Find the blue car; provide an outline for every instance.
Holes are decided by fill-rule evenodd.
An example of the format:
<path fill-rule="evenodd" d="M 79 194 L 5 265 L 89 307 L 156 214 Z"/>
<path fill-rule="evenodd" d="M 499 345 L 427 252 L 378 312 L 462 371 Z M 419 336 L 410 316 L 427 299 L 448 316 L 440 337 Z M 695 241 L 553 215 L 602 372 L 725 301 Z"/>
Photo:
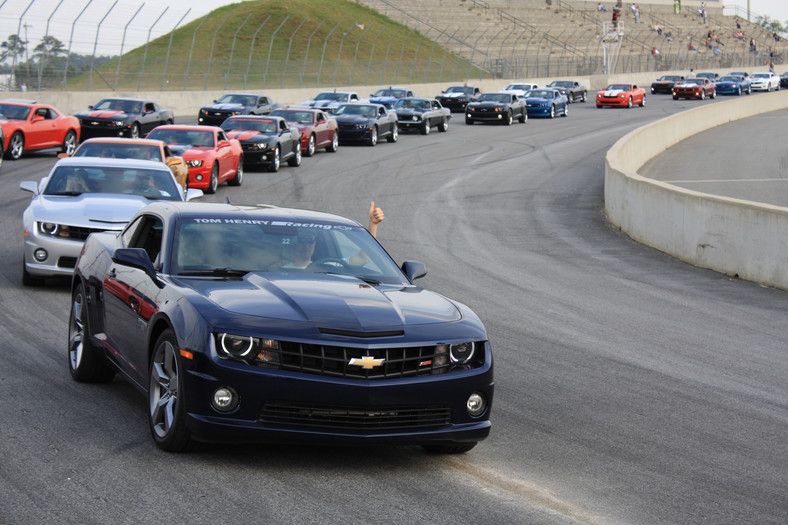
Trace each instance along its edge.
<path fill-rule="evenodd" d="M 716 92 L 720 95 L 741 95 L 744 93 L 749 94 L 752 92 L 751 83 L 749 77 L 738 75 L 726 75 L 716 80 Z"/>
<path fill-rule="evenodd" d="M 491 347 L 483 323 L 467 306 L 412 284 L 427 273 L 423 263 L 408 261 L 398 266 L 370 233 L 355 221 L 324 213 L 266 206 L 243 206 L 234 204 L 157 202 L 142 209 L 122 232 L 90 234 L 73 272 L 68 338 L 69 372 L 77 382 L 108 382 L 118 373 L 147 397 L 146 411 L 152 438 L 159 448 L 171 452 L 192 450 L 201 442 L 255 442 L 369 445 L 386 444 L 418 444 L 432 452 L 464 453 L 488 436 L 494 385 Z M 86 397 L 97 391 L 85 389 Z"/>
<path fill-rule="evenodd" d="M 406 98 L 413 98 L 415 96 L 412 90 L 402 87 L 388 87 L 390 88 L 381 89 L 370 95 L 369 102 L 371 103 L 380 104 L 390 109 L 392 109 L 399 100 Z"/>
<path fill-rule="evenodd" d="M 552 118 L 559 114 L 564 117 L 568 116 L 568 97 L 556 88 L 539 88 L 528 92 L 525 96 L 527 105 L 526 107 L 528 116 L 542 116 Z"/>

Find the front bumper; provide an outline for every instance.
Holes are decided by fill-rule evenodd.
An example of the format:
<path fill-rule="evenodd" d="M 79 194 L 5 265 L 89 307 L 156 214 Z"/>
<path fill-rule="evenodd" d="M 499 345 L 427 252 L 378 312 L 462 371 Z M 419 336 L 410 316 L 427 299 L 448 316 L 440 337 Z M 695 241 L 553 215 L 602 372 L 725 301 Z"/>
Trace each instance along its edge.
<path fill-rule="evenodd" d="M 231 116 L 235 115 L 237 113 L 227 113 L 211 112 L 209 113 L 202 113 L 198 114 L 198 124 L 203 125 L 220 126 L 225 120 Z"/>
<path fill-rule="evenodd" d="M 486 365 L 478 369 L 428 376 L 381 380 L 357 380 L 265 369 L 219 360 L 208 362 L 208 356 L 195 354 L 195 361 L 185 375 L 185 402 L 188 427 L 196 440 L 214 442 L 301 442 L 327 444 L 382 444 L 469 443 L 481 441 L 488 436 L 491 425 L 489 419 L 494 390 L 490 346 L 486 344 Z M 218 387 L 229 387 L 237 392 L 241 402 L 231 414 L 223 415 L 211 408 L 210 399 Z M 478 417 L 470 417 L 464 405 L 472 393 L 480 393 L 488 403 L 485 412 Z"/>
<path fill-rule="evenodd" d="M 717 94 L 724 95 L 739 95 L 747 90 L 738 86 L 722 86 L 718 85 L 716 90 Z"/>
<path fill-rule="evenodd" d="M 497 110 L 478 109 L 474 111 L 470 111 L 466 109 L 466 119 L 469 120 L 479 121 L 502 122 L 507 114 L 506 110 Z"/>
<path fill-rule="evenodd" d="M 531 106 L 527 107 L 527 112 L 528 116 L 549 116 L 551 113 L 551 105 L 545 106 Z"/>
<path fill-rule="evenodd" d="M 83 141 L 86 139 L 96 137 L 131 137 L 131 123 L 117 126 L 109 122 L 90 120 L 81 120 L 80 125 L 81 129 L 80 134 L 80 140 Z"/>
<path fill-rule="evenodd" d="M 26 233 L 24 237 L 24 262 L 26 271 L 33 276 L 45 277 L 54 276 L 69 276 L 73 274 L 77 259 L 83 247 L 84 239 L 65 239 L 39 233 L 34 225 L 31 229 L 25 229 Z M 43 254 L 42 250 L 46 252 L 46 258 L 36 258 L 36 252 Z M 108 231 L 106 230 L 96 229 L 91 232 Z M 82 229 L 87 234 L 87 229 Z"/>
<path fill-rule="evenodd" d="M 651 86 L 651 92 L 654 94 L 672 94 L 673 84 L 662 85 L 656 84 Z"/>
<path fill-rule="evenodd" d="M 683 98 L 696 98 L 700 99 L 702 95 L 703 91 L 674 91 L 673 94 L 674 97 Z"/>
<path fill-rule="evenodd" d="M 372 135 L 373 129 L 374 128 L 366 126 L 362 128 L 359 128 L 354 125 L 346 126 L 340 125 L 338 129 L 339 137 L 340 141 L 366 141 L 370 139 Z"/>
<path fill-rule="evenodd" d="M 629 98 L 627 97 L 622 98 L 618 97 L 597 97 L 596 102 L 597 106 L 618 106 L 627 107 Z"/>
<path fill-rule="evenodd" d="M 275 150 L 269 148 L 261 149 L 242 143 L 243 155 L 243 160 L 244 166 L 270 166 L 274 164 L 275 160 Z"/>
<path fill-rule="evenodd" d="M 451 112 L 464 112 L 466 107 L 469 102 L 468 100 L 446 99 L 439 98 L 438 100 L 442 106 L 449 108 Z"/>

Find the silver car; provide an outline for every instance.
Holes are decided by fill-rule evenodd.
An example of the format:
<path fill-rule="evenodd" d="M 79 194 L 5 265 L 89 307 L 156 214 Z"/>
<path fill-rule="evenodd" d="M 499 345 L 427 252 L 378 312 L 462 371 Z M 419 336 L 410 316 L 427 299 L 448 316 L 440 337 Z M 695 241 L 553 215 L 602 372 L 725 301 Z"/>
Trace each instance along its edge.
<path fill-rule="evenodd" d="M 33 193 L 33 198 L 23 214 L 24 244 L 23 285 L 40 285 L 46 276 L 70 276 L 85 240 L 91 232 L 108 231 L 120 231 L 142 207 L 156 200 L 185 201 L 204 195 L 200 189 L 183 190 L 167 166 L 159 162 L 139 160 L 85 157 L 62 158 L 40 182 L 26 181 L 20 183 L 20 188 Z"/>

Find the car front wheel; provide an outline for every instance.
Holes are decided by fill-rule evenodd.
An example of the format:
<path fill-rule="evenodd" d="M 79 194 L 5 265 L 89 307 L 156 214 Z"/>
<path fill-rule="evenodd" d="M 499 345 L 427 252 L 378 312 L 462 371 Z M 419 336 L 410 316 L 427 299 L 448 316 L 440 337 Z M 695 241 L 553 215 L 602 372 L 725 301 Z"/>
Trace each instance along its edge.
<path fill-rule="evenodd" d="M 218 164 L 214 162 L 211 172 L 208 186 L 206 189 L 206 194 L 214 194 L 218 187 Z"/>
<path fill-rule="evenodd" d="M 646 103 L 646 95 L 644 94 L 639 105 L 641 106 L 639 107 L 645 107 Z"/>
<path fill-rule="evenodd" d="M 273 154 L 273 159 L 269 167 L 269 172 L 278 172 L 280 165 L 280 147 L 277 145 Z"/>
<path fill-rule="evenodd" d="M 129 134 L 130 138 L 136 139 L 140 137 L 140 125 L 136 122 L 132 124 Z"/>
<path fill-rule="evenodd" d="M 182 368 L 177 350 L 177 343 L 174 334 L 171 330 L 165 330 L 159 337 L 155 345 L 149 372 L 149 388 L 148 392 L 149 408 L 149 424 L 152 436 L 156 444 L 160 449 L 171 452 L 183 452 L 195 446 L 190 433 L 186 427 L 184 406 L 185 392 L 183 386 Z"/>
<path fill-rule="evenodd" d="M 8 157 L 12 160 L 18 160 L 22 156 L 24 149 L 24 137 L 21 132 L 17 131 L 11 137 L 9 141 L 8 153 Z"/>
<path fill-rule="evenodd" d="M 326 147 L 326 151 L 331 152 L 335 152 L 338 150 L 339 144 L 338 133 L 335 131 L 332 136 L 332 140 L 329 146 Z"/>
<path fill-rule="evenodd" d="M 378 131 L 377 127 L 373 127 L 371 131 L 371 133 L 367 143 L 370 147 L 374 147 L 377 143 L 378 139 Z"/>
<path fill-rule="evenodd" d="M 391 133 L 387 139 L 388 142 L 393 143 L 397 142 L 398 138 L 398 125 L 397 127 L 396 123 L 392 129 Z"/>
<path fill-rule="evenodd" d="M 314 134 L 313 134 L 309 136 L 307 148 L 305 152 L 304 153 L 305 156 L 310 157 L 314 155 L 316 148 L 316 143 Z"/>

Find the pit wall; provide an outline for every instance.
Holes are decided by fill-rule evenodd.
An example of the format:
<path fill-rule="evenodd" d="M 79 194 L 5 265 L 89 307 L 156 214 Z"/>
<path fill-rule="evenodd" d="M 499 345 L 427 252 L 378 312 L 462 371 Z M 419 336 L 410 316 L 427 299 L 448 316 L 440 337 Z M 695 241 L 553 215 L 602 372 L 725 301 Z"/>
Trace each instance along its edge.
<path fill-rule="evenodd" d="M 313 97 L 319 92 L 332 89 L 312 87 L 293 89 L 261 89 L 206 91 L 116 91 L 65 92 L 55 91 L 31 92 L 4 92 L 0 98 L 30 99 L 49 104 L 70 115 L 87 109 L 89 105 L 93 105 L 103 98 L 119 97 L 146 98 L 155 101 L 162 107 L 172 109 L 177 118 L 196 116 L 200 108 L 227 93 L 260 93 L 265 94 L 275 101 L 287 105 L 296 105 Z M 657 77 L 664 74 L 688 75 L 687 71 L 666 71 L 658 73 L 651 72 L 622 75 L 574 77 L 565 77 L 485 80 L 471 79 L 465 81 L 470 85 L 478 86 L 485 92 L 492 92 L 504 89 L 509 83 L 521 81 L 526 82 L 537 82 L 541 87 L 555 79 L 569 79 L 576 80 L 587 86 L 592 101 L 597 91 L 614 82 L 633 82 L 648 88 Z M 460 84 L 464 81 L 452 82 L 448 81 L 443 83 L 421 84 L 407 84 L 418 96 L 433 97 L 449 86 Z M 390 87 L 386 84 L 365 86 L 337 86 L 337 90 L 357 91 L 361 97 L 367 97 L 379 89 Z M 720 74 L 737 69 L 715 70 Z"/>
<path fill-rule="evenodd" d="M 708 129 L 744 118 L 788 108 L 788 92 L 782 91 L 702 106 L 677 114 L 637 129 L 620 139 L 607 153 L 605 169 L 605 208 L 609 221 L 634 239 L 692 264 L 762 284 L 788 290 L 788 208 L 705 194 L 642 177 L 637 172 L 647 161 L 684 139 Z"/>

